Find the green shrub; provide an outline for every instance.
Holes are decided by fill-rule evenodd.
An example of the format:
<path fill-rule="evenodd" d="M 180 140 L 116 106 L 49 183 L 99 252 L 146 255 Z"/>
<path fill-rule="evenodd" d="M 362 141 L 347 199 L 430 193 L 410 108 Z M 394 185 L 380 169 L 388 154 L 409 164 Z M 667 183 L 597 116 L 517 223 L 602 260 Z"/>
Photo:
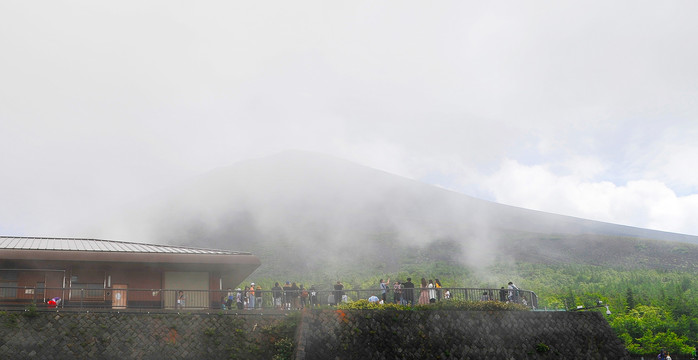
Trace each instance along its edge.
<path fill-rule="evenodd" d="M 292 360 L 294 353 L 294 349 L 295 347 L 293 341 L 289 338 L 283 338 L 274 343 L 275 354 L 272 359 L 275 360 Z"/>
<path fill-rule="evenodd" d="M 352 310 L 375 309 L 381 309 L 388 310 L 386 309 L 399 310 L 409 310 L 413 309 L 409 306 L 402 305 L 391 303 L 384 304 L 372 303 L 365 299 L 361 299 L 356 301 L 346 303 L 342 303 L 336 306 L 337 309 L 346 310 Z"/>
<path fill-rule="evenodd" d="M 413 307 L 409 306 L 390 303 L 385 304 L 371 303 L 364 299 L 352 302 L 339 304 L 336 309 L 347 310 L 362 310 L 366 309 L 395 310 L 415 310 L 419 311 L 442 310 L 480 311 L 530 311 L 528 307 L 519 304 L 511 303 L 507 303 L 496 301 L 469 301 L 455 300 L 443 301 L 432 304 L 424 305 L 417 305 Z"/>
<path fill-rule="evenodd" d="M 4 318 L 3 319 L 4 325 L 7 327 L 16 327 L 18 323 L 18 319 L 16 314 L 12 313 L 8 313 L 3 311 L 4 312 L 0 312 L 0 317 Z"/>
<path fill-rule="evenodd" d="M 479 311 L 530 311 L 530 308 L 520 304 L 495 301 L 475 301 L 453 300 L 448 301 L 444 301 L 433 304 L 416 306 L 416 308 L 420 310 L 428 310 L 432 309 L 447 310 Z"/>
<path fill-rule="evenodd" d="M 541 342 L 536 345 L 536 352 L 541 353 L 546 353 L 550 350 L 549 346 Z"/>
<path fill-rule="evenodd" d="M 21 314 L 24 316 L 28 318 L 33 318 L 39 315 L 35 302 L 25 307 L 25 311 Z"/>

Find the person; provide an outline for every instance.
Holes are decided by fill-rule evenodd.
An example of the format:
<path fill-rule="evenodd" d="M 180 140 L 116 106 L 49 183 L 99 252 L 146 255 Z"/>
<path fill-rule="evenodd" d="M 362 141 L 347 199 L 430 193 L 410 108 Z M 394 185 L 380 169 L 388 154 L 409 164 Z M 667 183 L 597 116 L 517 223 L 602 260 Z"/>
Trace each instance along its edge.
<path fill-rule="evenodd" d="M 434 282 L 435 287 L 436 289 L 437 301 L 440 301 L 442 296 L 442 286 L 439 279 L 437 277 Z"/>
<path fill-rule="evenodd" d="M 445 300 L 449 300 L 451 298 L 451 294 L 449 289 L 447 288 L 445 288 L 444 291 L 444 298 Z"/>
<path fill-rule="evenodd" d="M 287 310 L 291 310 L 291 283 L 287 280 L 285 284 L 283 287 L 283 308 Z"/>
<path fill-rule="evenodd" d="M 500 289 L 499 294 L 499 298 L 500 302 L 506 302 L 507 300 L 507 290 L 506 292 L 505 287 L 502 286 Z"/>
<path fill-rule="evenodd" d="M 421 282 L 420 295 L 418 300 L 418 304 L 424 305 L 429 304 L 429 296 L 427 288 L 427 282 L 425 278 L 421 278 Z"/>
<path fill-rule="evenodd" d="M 396 304 L 402 304 L 403 299 L 402 298 L 402 289 L 401 285 L 399 281 L 395 281 L 393 286 L 394 302 Z"/>
<path fill-rule="evenodd" d="M 251 283 L 249 287 L 248 294 L 248 309 L 250 310 L 254 310 L 255 308 L 255 302 L 256 298 L 255 291 L 255 283 Z"/>
<path fill-rule="evenodd" d="M 667 352 L 666 360 L 672 360 L 672 359 L 669 353 Z"/>
<path fill-rule="evenodd" d="M 489 301 L 490 299 L 488 294 L 487 291 L 484 291 L 481 296 L 480 299 L 480 301 Z"/>
<path fill-rule="evenodd" d="M 382 280 L 384 279 L 380 279 L 381 297 L 384 303 L 385 302 L 387 301 L 387 293 L 389 290 L 389 286 L 390 278 L 388 278 L 387 283 Z"/>
<path fill-rule="evenodd" d="M 317 295 L 317 291 L 314 284 L 309 288 L 310 299 L 310 303 L 311 307 L 313 306 L 317 306 L 319 305 Z"/>
<path fill-rule="evenodd" d="M 657 357 L 658 359 L 659 360 L 666 360 L 667 356 L 665 349 L 661 349 L 661 350 Z"/>
<path fill-rule="evenodd" d="M 258 283 L 255 287 L 255 306 L 260 309 L 262 308 L 263 300 L 263 294 L 261 286 Z"/>
<path fill-rule="evenodd" d="M 290 294 L 291 298 L 291 305 L 293 309 L 297 310 L 300 308 L 299 301 L 300 293 L 300 289 L 296 283 L 292 282 Z"/>
<path fill-rule="evenodd" d="M 410 303 L 410 307 L 414 305 L 414 285 L 412 282 L 410 277 L 408 277 L 402 287 L 403 289 L 403 298 L 406 304 Z"/>
<path fill-rule="evenodd" d="M 511 302 L 518 302 L 518 287 L 515 285 L 510 281 L 508 284 L 508 290 L 509 288 L 508 295 L 508 300 Z"/>
<path fill-rule="evenodd" d="M 234 294 L 230 287 L 227 290 L 227 297 L 226 308 L 230 310 L 231 308 L 232 310 L 232 306 L 234 298 Z"/>
<path fill-rule="evenodd" d="M 179 308 L 182 309 L 185 307 L 185 303 L 186 297 L 183 291 L 179 289 L 178 294 L 176 300 L 175 309 Z"/>
<path fill-rule="evenodd" d="M 236 288 L 236 305 L 238 310 L 243 310 L 244 308 L 244 296 L 243 292 L 240 288 Z"/>
<path fill-rule="evenodd" d="M 344 287 L 342 283 L 340 281 L 336 281 L 338 282 L 334 285 L 334 293 L 333 291 L 334 299 L 334 303 L 331 305 L 335 305 L 337 304 L 342 300 L 342 296 L 344 295 L 343 287 Z"/>
<path fill-rule="evenodd" d="M 273 304 L 276 309 L 281 309 L 282 292 L 282 288 L 280 286 L 278 282 L 275 282 L 274 286 L 272 289 Z"/>
<path fill-rule="evenodd" d="M 47 301 L 49 309 L 50 308 L 55 308 L 58 306 L 60 306 L 61 300 L 61 298 L 59 297 L 55 297 L 53 298 L 52 298 Z"/>
<path fill-rule="evenodd" d="M 375 304 L 379 303 L 380 299 L 377 296 L 373 295 L 368 298 L 369 303 L 377 303 Z"/>
<path fill-rule="evenodd" d="M 427 287 L 429 289 L 428 291 L 429 303 L 435 303 L 436 301 L 436 294 L 434 281 L 431 279 L 429 279 Z"/>
<path fill-rule="evenodd" d="M 305 308 L 307 306 L 309 294 L 307 290 L 302 283 L 300 286 L 300 305 L 301 309 Z"/>

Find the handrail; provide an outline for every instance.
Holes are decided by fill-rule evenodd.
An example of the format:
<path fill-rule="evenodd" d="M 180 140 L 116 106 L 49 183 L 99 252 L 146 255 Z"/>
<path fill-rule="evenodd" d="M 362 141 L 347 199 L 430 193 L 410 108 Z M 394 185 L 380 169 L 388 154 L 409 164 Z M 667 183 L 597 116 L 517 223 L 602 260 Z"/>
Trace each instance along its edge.
<path fill-rule="evenodd" d="M 0 307 L 24 306 L 28 304 L 35 304 L 40 308 L 55 308 L 149 309 L 198 310 L 205 309 L 236 310 L 252 310 L 267 309 L 292 310 L 315 306 L 334 305 L 340 302 L 350 302 L 375 296 L 383 301 L 383 290 L 379 288 L 365 289 L 317 290 L 313 289 L 295 290 L 256 290 L 254 299 L 243 290 L 232 290 L 229 295 L 228 290 L 147 289 L 91 288 L 78 287 L 56 288 L 45 288 L 14 286 L 0 286 Z M 514 302 L 536 310 L 538 303 L 538 298 L 534 291 L 519 289 L 468 288 L 426 288 L 400 289 L 396 292 L 393 288 L 387 289 L 384 302 L 414 305 L 453 300 Z M 54 305 L 47 302 L 52 299 L 58 299 Z"/>

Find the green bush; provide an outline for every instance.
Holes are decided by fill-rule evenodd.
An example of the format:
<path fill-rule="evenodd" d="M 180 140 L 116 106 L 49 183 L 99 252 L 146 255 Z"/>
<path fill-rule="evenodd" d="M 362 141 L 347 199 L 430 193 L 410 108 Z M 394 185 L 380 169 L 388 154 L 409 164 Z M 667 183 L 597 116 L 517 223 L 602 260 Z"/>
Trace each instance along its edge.
<path fill-rule="evenodd" d="M 3 318 L 3 322 L 6 327 L 17 327 L 18 321 L 17 315 L 13 313 L 8 313 L 4 311 L 0 312 L 0 317 Z"/>
<path fill-rule="evenodd" d="M 336 309 L 347 310 L 362 310 L 366 309 L 387 310 L 423 311 L 438 310 L 484 311 L 527 311 L 530 309 L 520 304 L 509 303 L 505 303 L 497 301 L 469 301 L 455 300 L 443 301 L 432 304 L 424 305 L 417 305 L 413 307 L 409 306 L 390 303 L 385 304 L 371 303 L 364 299 L 352 302 L 339 304 Z"/>
<path fill-rule="evenodd" d="M 272 359 L 275 360 L 290 360 L 293 358 L 294 352 L 295 347 L 293 341 L 289 338 L 282 338 L 274 343 L 274 348 L 276 353 L 274 355 Z"/>
<path fill-rule="evenodd" d="M 39 315 L 35 302 L 25 307 L 25 311 L 21 314 L 24 316 L 28 318 L 33 318 Z"/>

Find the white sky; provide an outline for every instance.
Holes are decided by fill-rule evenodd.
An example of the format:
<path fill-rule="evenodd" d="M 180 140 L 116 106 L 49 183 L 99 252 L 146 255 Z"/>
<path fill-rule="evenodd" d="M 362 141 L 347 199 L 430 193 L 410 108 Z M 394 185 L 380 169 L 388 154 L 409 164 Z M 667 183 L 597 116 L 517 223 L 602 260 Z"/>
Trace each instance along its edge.
<path fill-rule="evenodd" d="M 290 148 L 322 152 L 485 199 L 528 208 L 634 226 L 698 235 L 698 20 L 698 1 L 585 1 L 573 2 L 497 1 L 381 2 L 195 1 L 44 2 L 1 1 L 0 12 L 0 235 L 78 235 L 63 233 L 192 176 L 245 159 L 273 154 Z"/>

